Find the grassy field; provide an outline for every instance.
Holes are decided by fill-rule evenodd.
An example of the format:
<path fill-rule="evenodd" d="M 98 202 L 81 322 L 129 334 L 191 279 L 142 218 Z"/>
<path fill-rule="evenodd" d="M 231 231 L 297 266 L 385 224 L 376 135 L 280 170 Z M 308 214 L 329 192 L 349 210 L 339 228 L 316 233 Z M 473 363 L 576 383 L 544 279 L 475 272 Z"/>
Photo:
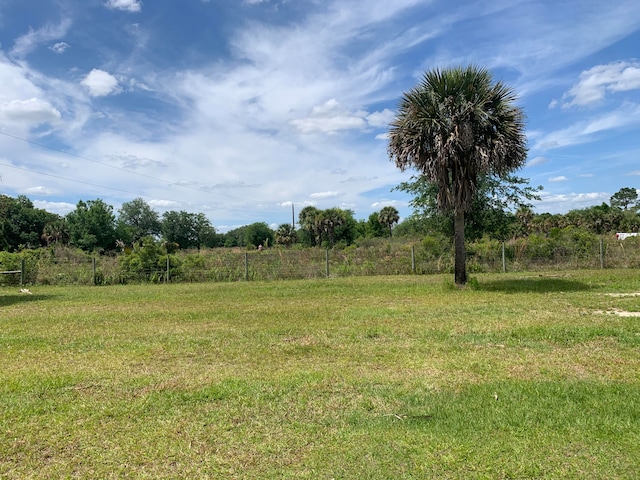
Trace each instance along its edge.
<path fill-rule="evenodd" d="M 93 287 L 32 287 L 32 295 L 20 294 L 17 287 L 0 289 L 0 479 L 93 478 L 307 478 L 311 479 L 474 478 L 562 478 L 591 479 L 637 478 L 640 473 L 640 316 L 640 296 L 614 294 L 640 292 L 640 274 L 636 269 L 560 273 L 478 275 L 464 291 L 452 286 L 452 276 L 359 277 L 302 281 Z"/>

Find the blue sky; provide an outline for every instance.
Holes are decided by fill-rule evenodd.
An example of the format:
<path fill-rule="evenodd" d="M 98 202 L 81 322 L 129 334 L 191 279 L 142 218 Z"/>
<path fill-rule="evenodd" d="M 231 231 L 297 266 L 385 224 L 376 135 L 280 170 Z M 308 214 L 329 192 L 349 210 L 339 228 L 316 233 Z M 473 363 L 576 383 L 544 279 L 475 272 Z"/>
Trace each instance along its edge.
<path fill-rule="evenodd" d="M 79 200 L 103 199 L 117 210 L 123 203 L 140 196 L 157 211 L 178 210 L 205 213 L 220 232 L 262 220 L 273 226 L 291 221 L 291 207 L 349 208 L 361 219 L 391 204 L 404 216 L 410 214 L 407 195 L 391 190 L 413 173 L 397 171 L 386 153 L 386 134 L 401 94 L 415 85 L 427 69 L 473 63 L 486 68 L 515 89 L 527 116 L 529 162 L 518 174 L 545 188 L 535 211 L 557 213 L 605 202 L 622 187 L 640 188 L 640 4 L 637 0 L 453 1 L 383 0 L 0 0 L 0 194 L 29 196 L 37 207 L 61 214 L 71 211 Z"/>

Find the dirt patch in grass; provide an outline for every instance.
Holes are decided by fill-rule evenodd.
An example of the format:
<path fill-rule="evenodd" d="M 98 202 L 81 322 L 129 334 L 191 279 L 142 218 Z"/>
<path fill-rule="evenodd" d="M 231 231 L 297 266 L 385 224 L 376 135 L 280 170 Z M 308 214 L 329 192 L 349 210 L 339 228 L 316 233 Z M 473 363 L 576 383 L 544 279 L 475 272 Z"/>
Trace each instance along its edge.
<path fill-rule="evenodd" d="M 604 315 L 603 314 L 609 315 L 613 315 L 623 317 L 640 317 L 640 312 L 632 312 L 616 308 L 611 308 L 606 311 L 600 310 L 594 311 L 594 314 Z"/>

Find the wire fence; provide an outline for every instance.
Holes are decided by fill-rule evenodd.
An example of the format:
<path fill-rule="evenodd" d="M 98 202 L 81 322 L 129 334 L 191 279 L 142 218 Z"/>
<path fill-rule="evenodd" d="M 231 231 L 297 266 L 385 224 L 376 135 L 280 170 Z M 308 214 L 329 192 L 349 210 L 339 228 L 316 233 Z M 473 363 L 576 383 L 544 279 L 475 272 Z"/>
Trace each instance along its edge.
<path fill-rule="evenodd" d="M 136 283 L 268 281 L 272 280 L 303 279 L 365 275 L 397 275 L 454 273 L 454 252 L 450 244 L 426 239 L 420 243 L 412 244 L 389 242 L 385 243 L 373 242 L 343 249 L 271 249 L 252 252 L 228 249 L 215 249 L 144 258 L 121 254 L 110 256 L 90 256 L 81 252 L 68 249 L 48 250 L 26 255 L 6 254 L 0 258 L 0 271 L 7 271 L 14 274 L 0 275 L 0 285 L 38 284 L 65 285 L 102 285 Z M 467 266 L 469 273 L 616 268 L 640 268 L 640 237 L 619 241 L 614 238 L 604 237 L 586 242 L 562 243 L 540 242 L 530 238 L 505 242 L 486 240 L 467 246 Z"/>

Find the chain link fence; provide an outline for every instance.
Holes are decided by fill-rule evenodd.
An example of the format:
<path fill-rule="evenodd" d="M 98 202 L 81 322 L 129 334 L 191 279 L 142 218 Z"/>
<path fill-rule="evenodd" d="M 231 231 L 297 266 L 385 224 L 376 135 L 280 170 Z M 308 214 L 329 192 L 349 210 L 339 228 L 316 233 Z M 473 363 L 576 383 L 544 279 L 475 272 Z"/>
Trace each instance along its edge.
<path fill-rule="evenodd" d="M 38 284 L 81 285 L 101 285 L 134 283 L 263 281 L 291 279 L 305 279 L 365 275 L 396 275 L 454 273 L 454 252 L 450 242 L 428 237 L 418 243 L 412 244 L 396 242 L 364 241 L 357 247 L 324 250 L 319 248 L 297 249 L 276 248 L 259 251 L 244 251 L 229 249 L 215 249 L 166 255 L 157 255 L 151 258 L 131 257 L 124 253 L 110 256 L 91 256 L 76 250 L 59 248 L 9 254 L 0 251 L 0 271 L 8 271 L 14 274 L 0 275 L 0 285 Z M 467 266 L 469 274 L 494 272 L 614 268 L 640 268 L 640 237 L 634 237 L 621 241 L 608 237 L 576 237 L 569 243 L 566 238 L 555 242 L 533 236 L 504 242 L 488 239 L 467 245 Z"/>

